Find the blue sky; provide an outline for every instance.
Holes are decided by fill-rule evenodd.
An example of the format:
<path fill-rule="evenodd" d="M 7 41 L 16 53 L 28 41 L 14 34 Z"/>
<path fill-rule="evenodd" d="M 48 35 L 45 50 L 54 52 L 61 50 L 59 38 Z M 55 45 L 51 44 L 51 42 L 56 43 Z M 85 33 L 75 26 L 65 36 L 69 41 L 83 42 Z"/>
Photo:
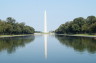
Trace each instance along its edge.
<path fill-rule="evenodd" d="M 24 22 L 28 25 L 33 27 L 38 31 L 43 31 L 44 25 L 43 26 L 44 22 L 43 24 L 44 18 L 44 12 L 46 8 L 47 13 L 48 29 L 49 31 L 54 30 L 60 26 L 62 24 L 68 21 L 70 21 L 77 17 L 82 17 L 86 18 L 88 16 L 92 15 L 96 16 L 96 0 L 0 0 L 0 19 L 6 20 L 5 19 L 8 17 L 12 17 L 16 19 L 18 23 L 19 22 Z"/>

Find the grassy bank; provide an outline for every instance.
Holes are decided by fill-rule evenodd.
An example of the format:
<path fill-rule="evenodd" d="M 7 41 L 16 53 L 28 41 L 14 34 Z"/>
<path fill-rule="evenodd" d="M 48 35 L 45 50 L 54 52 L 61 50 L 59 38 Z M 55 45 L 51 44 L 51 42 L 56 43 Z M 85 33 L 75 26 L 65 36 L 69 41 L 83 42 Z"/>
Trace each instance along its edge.
<path fill-rule="evenodd" d="M 96 36 L 96 35 L 84 34 L 72 34 L 75 36 Z"/>
<path fill-rule="evenodd" d="M 69 34 L 65 36 L 72 36 L 83 37 L 96 37 L 96 35 L 84 34 L 70 34 L 72 35 Z"/>
<path fill-rule="evenodd" d="M 60 35 L 71 36 L 83 37 L 96 37 L 96 35 L 84 34 L 57 34 L 55 35 Z"/>
<path fill-rule="evenodd" d="M 16 37 L 25 36 L 34 35 L 32 34 L 22 34 L 18 35 L 0 35 L 0 38 L 5 37 Z"/>

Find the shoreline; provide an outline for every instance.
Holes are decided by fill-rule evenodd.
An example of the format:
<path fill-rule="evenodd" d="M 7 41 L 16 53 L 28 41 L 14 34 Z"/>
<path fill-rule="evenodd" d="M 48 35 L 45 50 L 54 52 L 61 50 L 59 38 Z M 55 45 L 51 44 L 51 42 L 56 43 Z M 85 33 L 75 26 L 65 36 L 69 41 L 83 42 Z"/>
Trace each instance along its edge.
<path fill-rule="evenodd" d="M 57 35 L 61 35 L 66 36 L 79 37 L 85 37 L 96 38 L 96 35 L 92 35 L 84 34 L 54 34 Z M 0 38 L 4 38 L 11 37 L 20 37 L 33 35 L 43 35 L 41 34 L 21 34 L 19 35 L 0 35 Z"/>
<path fill-rule="evenodd" d="M 92 35 L 84 34 L 71 34 L 73 35 L 69 34 L 55 34 L 57 35 L 61 35 L 68 36 L 79 37 L 85 37 L 96 38 L 96 35 Z"/>
<path fill-rule="evenodd" d="M 4 38 L 11 37 L 20 37 L 33 35 L 35 34 L 21 34 L 19 35 L 0 35 L 0 38 Z"/>

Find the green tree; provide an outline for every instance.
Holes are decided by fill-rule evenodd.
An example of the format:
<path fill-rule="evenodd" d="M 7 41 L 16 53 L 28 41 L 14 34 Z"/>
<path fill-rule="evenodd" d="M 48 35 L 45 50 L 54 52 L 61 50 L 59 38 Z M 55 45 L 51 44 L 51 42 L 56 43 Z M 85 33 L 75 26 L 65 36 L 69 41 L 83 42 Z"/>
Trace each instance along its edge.
<path fill-rule="evenodd" d="M 91 33 L 96 33 L 96 23 L 92 24 L 89 28 Z"/>
<path fill-rule="evenodd" d="M 88 33 L 89 31 L 89 29 L 88 24 L 84 24 L 82 27 L 83 34 L 84 33 Z"/>
<path fill-rule="evenodd" d="M 8 24 L 9 23 L 14 24 L 16 20 L 14 18 L 10 17 L 9 16 L 6 20 Z"/>
<path fill-rule="evenodd" d="M 89 25 L 95 22 L 96 22 L 96 20 L 95 16 L 88 16 L 86 20 L 87 20 L 87 22 Z"/>
<path fill-rule="evenodd" d="M 76 24 L 74 24 L 73 23 L 72 28 L 74 32 L 75 33 L 79 33 L 80 29 L 80 26 Z"/>
<path fill-rule="evenodd" d="M 6 24 L 5 28 L 6 26 L 5 31 L 5 33 L 8 34 L 12 34 L 13 30 L 13 26 L 9 24 Z"/>

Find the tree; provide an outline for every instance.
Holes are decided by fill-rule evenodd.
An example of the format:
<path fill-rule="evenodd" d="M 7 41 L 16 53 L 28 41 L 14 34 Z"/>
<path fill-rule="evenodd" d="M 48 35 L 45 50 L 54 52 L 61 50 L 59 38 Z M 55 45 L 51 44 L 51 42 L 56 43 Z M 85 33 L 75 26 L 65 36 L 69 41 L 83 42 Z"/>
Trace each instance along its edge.
<path fill-rule="evenodd" d="M 21 34 L 22 32 L 22 30 L 19 23 L 16 23 L 13 27 L 13 31 L 14 29 L 13 33 L 17 34 Z"/>
<path fill-rule="evenodd" d="M 89 25 L 95 22 L 96 22 L 96 20 L 95 16 L 88 16 L 86 20 L 87 20 L 87 22 Z M 95 20 L 95 21 L 94 22 L 94 20 Z"/>
<path fill-rule="evenodd" d="M 7 23 L 14 24 L 16 20 L 14 18 L 10 17 L 9 17 L 6 19 Z"/>
<path fill-rule="evenodd" d="M 3 23 L 0 19 L 0 35 L 3 31 Z"/>
<path fill-rule="evenodd" d="M 74 32 L 75 33 L 79 33 L 80 31 L 80 26 L 76 24 L 74 24 L 73 23 L 72 28 Z"/>
<path fill-rule="evenodd" d="M 88 24 L 84 24 L 82 27 L 82 32 L 84 33 L 88 33 L 89 31 L 89 29 Z"/>
<path fill-rule="evenodd" d="M 13 26 L 9 24 L 6 24 L 5 33 L 10 34 L 12 34 L 13 30 Z"/>
<path fill-rule="evenodd" d="M 91 33 L 96 33 L 96 23 L 92 24 L 89 28 Z"/>

